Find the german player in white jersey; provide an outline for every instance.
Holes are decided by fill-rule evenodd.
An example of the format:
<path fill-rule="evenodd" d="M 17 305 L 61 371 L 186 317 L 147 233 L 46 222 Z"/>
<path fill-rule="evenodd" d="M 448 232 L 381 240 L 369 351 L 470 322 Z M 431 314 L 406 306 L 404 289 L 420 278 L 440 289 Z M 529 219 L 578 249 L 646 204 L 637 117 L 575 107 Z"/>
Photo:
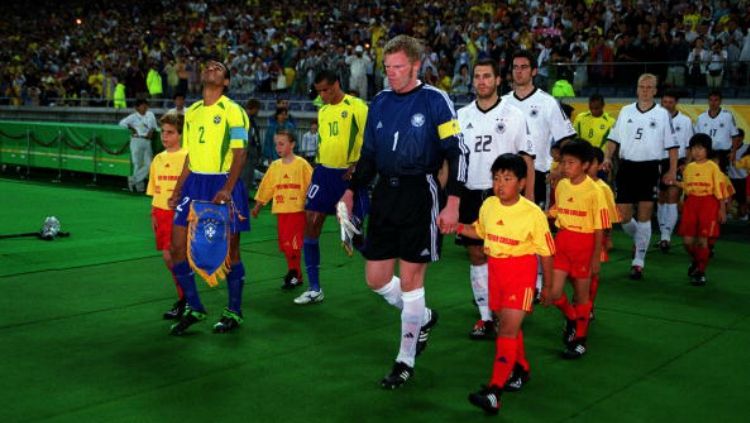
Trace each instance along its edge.
<path fill-rule="evenodd" d="M 669 168 L 662 179 L 665 184 L 670 185 L 674 183 L 676 178 L 678 147 L 674 129 L 669 113 L 654 101 L 658 80 L 654 74 L 645 73 L 639 77 L 637 88 L 637 101 L 622 108 L 615 125 L 609 135 L 607 148 L 602 168 L 606 171 L 611 170 L 612 157 L 619 145 L 620 168 L 616 176 L 617 196 L 616 200 L 624 231 L 634 239 L 634 256 L 631 266 L 630 279 L 641 280 L 645 261 L 646 254 L 651 238 L 651 220 L 654 204 L 654 197 L 660 176 L 660 163 L 666 150 L 669 156 Z M 633 205 L 637 203 L 637 214 L 635 219 Z"/>
<path fill-rule="evenodd" d="M 537 65 L 535 57 L 525 50 L 515 52 L 512 61 L 513 91 L 501 97 L 510 104 L 519 108 L 525 114 L 530 133 L 530 137 L 534 145 L 535 153 L 534 167 L 535 171 L 535 180 L 527 180 L 527 185 L 534 186 L 534 196 L 530 198 L 544 209 L 547 205 L 547 178 L 552 164 L 551 145 L 567 138 L 575 137 L 576 133 L 570 121 L 555 98 L 533 85 L 533 79 L 537 72 Z"/>
<path fill-rule="evenodd" d="M 733 145 L 739 141 L 739 134 L 735 119 L 732 112 L 721 107 L 722 99 L 721 91 L 713 90 L 708 94 L 708 102 L 709 108 L 696 118 L 695 133 L 704 133 L 709 135 L 712 140 L 712 149 L 713 153 L 719 160 L 719 165 L 722 172 L 727 173 L 727 169 L 729 165 L 729 155 Z"/>
<path fill-rule="evenodd" d="M 519 108 L 525 115 L 530 132 L 530 138 L 534 146 L 534 164 L 535 174 L 534 179 L 527 179 L 526 186 L 534 186 L 533 196 L 526 196 L 544 210 L 548 208 L 548 178 L 552 163 L 551 146 L 566 139 L 575 137 L 577 134 L 571 122 L 556 99 L 542 90 L 534 86 L 533 79 L 537 73 L 537 60 L 528 50 L 520 50 L 513 53 L 512 64 L 513 92 L 509 93 L 502 97 L 503 101 Z M 541 292 L 542 282 L 542 268 L 539 264 L 536 284 L 537 294 Z"/>
<path fill-rule="evenodd" d="M 676 184 L 667 185 L 662 182 L 659 187 L 659 192 L 657 214 L 661 237 L 658 245 L 662 252 L 667 253 L 671 246 L 671 236 L 675 228 L 678 218 L 678 203 L 680 198 L 681 190 Z M 667 91 L 661 97 L 661 105 L 670 114 L 678 145 L 678 168 L 684 165 L 688 142 L 694 133 L 691 119 L 677 109 L 679 95 L 673 91 Z M 669 153 L 665 151 L 660 166 L 662 178 L 669 170 Z M 678 172 L 677 178 L 681 177 Z"/>
<path fill-rule="evenodd" d="M 459 222 L 466 225 L 472 225 L 478 218 L 479 210 L 485 199 L 493 195 L 491 166 L 497 157 L 506 153 L 520 154 L 526 163 L 527 173 L 526 179 L 532 181 L 535 175 L 533 166 L 534 150 L 525 117 L 522 111 L 506 101 L 502 101 L 498 94 L 501 78 L 497 63 L 490 59 L 481 59 L 473 67 L 473 83 L 477 96 L 477 100 L 458 110 L 457 114 L 464 142 L 469 148 L 469 166 L 466 185 L 467 190 L 462 191 L 459 209 Z M 496 333 L 489 305 L 487 258 L 483 250 L 483 241 L 457 235 L 456 243 L 466 247 L 470 263 L 470 279 L 475 302 L 479 310 L 480 318 L 470 332 L 470 339 L 485 339 L 494 340 Z M 533 198 L 533 182 L 526 185 L 526 197 Z"/>

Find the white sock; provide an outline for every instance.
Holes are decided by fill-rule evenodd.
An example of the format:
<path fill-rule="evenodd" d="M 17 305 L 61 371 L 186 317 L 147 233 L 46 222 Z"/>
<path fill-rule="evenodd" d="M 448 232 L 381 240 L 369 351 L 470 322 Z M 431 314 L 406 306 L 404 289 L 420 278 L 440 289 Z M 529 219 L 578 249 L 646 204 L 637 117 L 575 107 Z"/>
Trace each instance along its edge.
<path fill-rule="evenodd" d="M 470 265 L 470 272 L 471 284 L 475 302 L 477 305 L 482 320 L 485 321 L 491 320 L 491 316 L 488 304 L 488 274 L 487 265 L 486 263 L 482 265 Z"/>
<path fill-rule="evenodd" d="M 631 237 L 634 237 L 636 232 L 636 222 L 634 218 L 631 218 L 630 221 L 621 223 L 621 228 L 622 226 L 623 231 Z"/>
<path fill-rule="evenodd" d="M 651 225 L 651 221 L 648 222 L 637 222 L 637 229 L 635 235 L 635 256 L 632 262 L 633 266 L 645 267 L 645 259 L 648 247 L 649 246 L 652 232 Z"/>
<path fill-rule="evenodd" d="M 659 203 L 657 207 L 657 220 L 662 237 L 661 239 L 664 240 L 665 227 L 667 219 L 667 211 L 665 203 Z"/>
<path fill-rule="evenodd" d="M 403 307 L 401 315 L 401 338 L 399 352 L 396 360 L 414 368 L 417 343 L 419 338 L 419 334 L 425 314 L 425 305 L 424 288 L 419 288 L 412 291 L 402 293 Z"/>
<path fill-rule="evenodd" d="M 661 240 L 671 241 L 671 236 L 674 230 L 676 223 L 678 219 L 678 209 L 677 204 L 665 204 L 664 207 L 665 221 L 664 226 L 661 231 Z"/>
<path fill-rule="evenodd" d="M 380 295 L 390 304 L 397 308 L 401 309 L 403 308 L 402 293 L 400 283 L 400 278 L 394 275 L 390 281 L 390 282 L 381 288 L 373 291 Z"/>

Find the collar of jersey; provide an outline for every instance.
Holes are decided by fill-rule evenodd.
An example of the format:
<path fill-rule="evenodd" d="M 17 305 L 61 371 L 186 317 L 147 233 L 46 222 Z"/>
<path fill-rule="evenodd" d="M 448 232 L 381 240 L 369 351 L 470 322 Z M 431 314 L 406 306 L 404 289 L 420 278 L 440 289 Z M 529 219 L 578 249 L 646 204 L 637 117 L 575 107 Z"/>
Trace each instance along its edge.
<path fill-rule="evenodd" d="M 392 90 L 393 93 L 398 96 L 407 96 L 421 89 L 425 84 L 418 80 L 418 85 L 409 91 L 404 93 L 398 93 Z"/>
<path fill-rule="evenodd" d="M 518 101 L 524 101 L 529 98 L 533 96 L 538 90 L 538 87 L 534 87 L 534 88 L 526 97 L 522 98 L 518 97 L 518 96 L 514 90 L 513 95 Z"/>

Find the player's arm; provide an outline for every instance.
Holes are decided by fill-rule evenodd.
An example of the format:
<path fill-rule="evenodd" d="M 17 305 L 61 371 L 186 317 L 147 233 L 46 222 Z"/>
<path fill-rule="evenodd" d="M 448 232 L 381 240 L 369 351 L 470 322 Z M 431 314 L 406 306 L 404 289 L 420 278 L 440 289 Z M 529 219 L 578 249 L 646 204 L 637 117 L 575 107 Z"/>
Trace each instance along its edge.
<path fill-rule="evenodd" d="M 604 236 L 604 229 L 599 229 L 594 231 L 594 250 L 592 254 L 591 261 L 591 275 L 598 275 L 600 271 L 601 264 L 600 260 L 602 243 Z"/>
<path fill-rule="evenodd" d="M 550 294 L 553 283 L 553 257 L 555 253 L 555 249 L 554 240 L 550 232 L 547 219 L 540 208 L 536 213 L 531 214 L 529 217 L 535 219 L 534 227 L 532 236 L 536 252 L 541 262 L 543 281 L 541 295 L 542 302 L 546 306 L 552 305 L 553 300 Z"/>
<path fill-rule="evenodd" d="M 222 189 L 217 192 L 212 201 L 214 204 L 218 204 L 228 202 L 232 199 L 231 195 L 235 185 L 240 176 L 246 160 L 246 156 L 245 152 L 248 139 L 248 133 L 249 123 L 244 111 L 236 105 L 227 113 L 227 118 L 229 126 L 230 138 L 229 146 L 232 152 L 232 162 L 230 166 L 228 178 Z"/>
<path fill-rule="evenodd" d="M 526 180 L 525 187 L 525 197 L 529 200 L 533 202 L 535 201 L 535 176 L 536 176 L 534 164 L 534 157 L 528 154 L 524 154 L 523 152 L 520 154 L 526 164 L 527 168 Z"/>
<path fill-rule="evenodd" d="M 436 118 L 437 132 L 443 157 L 448 163 L 448 178 L 446 186 L 446 192 L 448 196 L 447 203 L 438 216 L 438 224 L 442 233 L 451 233 L 455 231 L 458 220 L 458 212 L 461 192 L 463 191 L 467 179 L 469 150 L 464 141 L 456 115 L 449 100 L 440 100 L 433 102 L 433 114 Z"/>
<path fill-rule="evenodd" d="M 464 237 L 475 239 L 484 239 L 477 231 L 473 224 L 467 224 L 467 225 L 459 223 L 457 226 L 456 233 Z"/>
<path fill-rule="evenodd" d="M 607 143 L 605 153 L 605 158 L 602 164 L 602 169 L 607 172 L 611 171 L 612 167 L 612 159 L 618 146 L 618 142 L 613 140 L 612 138 L 608 138 L 605 142 Z"/>
<path fill-rule="evenodd" d="M 241 174 L 245 161 L 244 148 L 232 148 L 232 163 L 230 167 L 229 175 L 227 181 L 224 186 L 214 197 L 212 201 L 215 204 L 220 204 L 231 201 L 231 195 L 235 185 Z"/>
<path fill-rule="evenodd" d="M 359 159 L 351 176 L 349 187 L 344 192 L 340 200 L 345 204 L 350 215 L 353 208 L 353 193 L 368 186 L 372 181 L 377 173 L 377 166 L 375 158 L 376 154 L 375 150 L 376 134 L 372 124 L 373 119 L 368 119 L 364 133 L 364 139 Z"/>

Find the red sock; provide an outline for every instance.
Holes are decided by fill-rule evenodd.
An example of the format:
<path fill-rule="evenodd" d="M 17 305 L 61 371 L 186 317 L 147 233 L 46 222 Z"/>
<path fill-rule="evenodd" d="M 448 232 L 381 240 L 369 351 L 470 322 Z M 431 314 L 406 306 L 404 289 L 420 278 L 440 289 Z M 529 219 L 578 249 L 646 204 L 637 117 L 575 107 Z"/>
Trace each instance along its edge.
<path fill-rule="evenodd" d="M 587 335 L 590 319 L 590 314 L 592 307 L 591 300 L 586 303 L 582 304 L 576 304 L 574 307 L 577 315 L 576 322 L 576 338 L 585 338 Z"/>
<path fill-rule="evenodd" d="M 592 305 L 595 300 L 598 291 L 599 281 L 599 276 L 598 274 L 596 275 L 592 275 L 589 294 Z"/>
<path fill-rule="evenodd" d="M 286 262 L 287 260 L 287 265 L 289 270 L 295 270 L 301 281 L 302 276 L 301 267 L 301 256 L 297 250 L 293 250 L 289 252 L 285 252 Z"/>
<path fill-rule="evenodd" d="M 516 338 L 516 347 L 517 349 L 516 362 L 528 372 L 530 367 L 525 354 L 525 348 L 523 336 L 523 332 L 520 330 Z"/>
<path fill-rule="evenodd" d="M 691 257 L 692 260 L 695 261 L 695 247 L 692 245 L 688 244 L 684 244 L 684 247 L 687 252 Z"/>
<path fill-rule="evenodd" d="M 168 267 L 169 270 L 176 288 L 178 296 L 179 301 L 180 300 L 184 299 L 184 296 L 183 291 L 177 279 L 172 271 L 172 269 Z"/>
<path fill-rule="evenodd" d="M 710 251 L 708 247 L 697 246 L 699 247 L 694 247 L 695 252 L 694 256 L 697 263 L 697 269 L 701 272 L 705 272 L 709 261 L 710 255 Z"/>
<path fill-rule="evenodd" d="M 507 381 L 515 365 L 517 352 L 517 338 L 498 337 L 496 341 L 496 353 L 493 368 L 492 379 L 491 377 L 490 385 L 494 385 L 502 388 Z"/>
<path fill-rule="evenodd" d="M 576 320 L 576 313 L 574 308 L 569 302 L 567 297 L 564 292 L 559 299 L 554 302 L 554 304 L 563 314 L 566 319 L 571 320 Z"/>

